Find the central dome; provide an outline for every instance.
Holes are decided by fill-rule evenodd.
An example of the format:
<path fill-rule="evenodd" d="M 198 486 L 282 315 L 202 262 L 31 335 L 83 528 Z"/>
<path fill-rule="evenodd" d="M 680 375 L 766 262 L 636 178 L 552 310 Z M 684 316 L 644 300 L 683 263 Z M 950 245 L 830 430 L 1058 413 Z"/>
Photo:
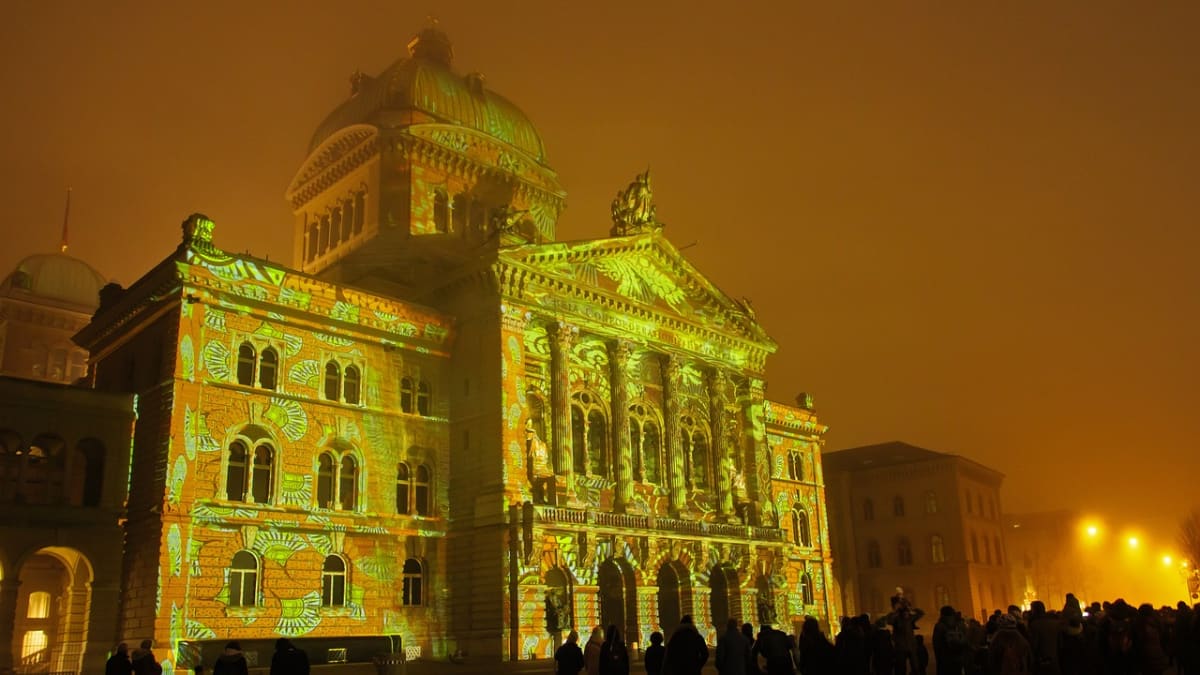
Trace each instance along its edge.
<path fill-rule="evenodd" d="M 106 279 L 86 262 L 64 254 L 33 254 L 21 261 L 16 268 L 0 285 L 0 293 L 16 291 L 23 292 L 36 297 L 66 302 L 93 310 L 98 306 L 100 289 L 106 284 Z"/>
<path fill-rule="evenodd" d="M 337 108 L 319 125 L 310 142 L 309 152 L 313 151 L 326 139 L 341 129 L 357 124 L 371 124 L 378 127 L 399 126 L 384 123 L 384 115 L 399 113 L 417 113 L 406 124 L 426 122 L 455 124 L 476 130 L 522 151 L 540 163 L 545 164 L 544 145 L 534 125 L 518 107 L 503 97 L 485 88 L 482 75 L 475 73 L 463 76 L 454 72 L 451 65 L 453 50 L 448 38 L 440 30 L 430 27 L 418 34 L 408 46 L 409 55 L 396 62 L 374 78 L 358 73 L 352 80 L 352 97 Z"/>

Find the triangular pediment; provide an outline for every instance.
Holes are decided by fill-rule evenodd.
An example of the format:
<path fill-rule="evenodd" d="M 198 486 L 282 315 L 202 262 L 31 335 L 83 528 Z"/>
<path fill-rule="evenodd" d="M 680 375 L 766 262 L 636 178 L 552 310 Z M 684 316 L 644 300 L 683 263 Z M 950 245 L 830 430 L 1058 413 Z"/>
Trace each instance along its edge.
<path fill-rule="evenodd" d="M 615 298 L 636 307 L 699 327 L 759 344 L 768 351 L 774 351 L 775 344 L 757 322 L 748 303 L 735 300 L 726 295 L 693 266 L 659 231 L 637 235 L 571 242 L 518 246 L 501 249 L 500 256 L 506 262 L 529 268 L 561 288 L 565 285 Z"/>

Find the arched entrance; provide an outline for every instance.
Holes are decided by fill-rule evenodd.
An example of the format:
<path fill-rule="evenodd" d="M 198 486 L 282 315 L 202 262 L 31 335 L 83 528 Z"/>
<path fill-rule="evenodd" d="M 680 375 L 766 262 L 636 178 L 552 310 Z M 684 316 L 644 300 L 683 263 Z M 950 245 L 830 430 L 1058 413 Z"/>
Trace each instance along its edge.
<path fill-rule="evenodd" d="M 623 559 L 610 558 L 600 565 L 598 572 L 600 603 L 600 616 L 603 626 L 615 625 L 621 630 L 627 642 L 637 640 L 636 584 L 631 566 Z"/>
<path fill-rule="evenodd" d="M 760 624 L 774 624 L 776 619 L 776 611 L 773 591 L 771 587 L 770 581 L 766 575 L 760 574 L 756 580 L 756 600 L 758 617 Z"/>
<path fill-rule="evenodd" d="M 547 572 L 545 579 L 545 595 L 546 631 L 555 637 L 557 643 L 562 641 L 562 634 L 571 630 L 574 626 L 573 597 L 570 578 L 562 568 L 556 567 Z"/>
<path fill-rule="evenodd" d="M 719 633 L 723 631 L 727 622 L 731 618 L 740 619 L 741 610 L 740 583 L 736 570 L 728 565 L 718 565 L 713 567 L 710 574 L 710 586 L 711 592 L 710 603 L 712 614 L 712 621 Z"/>
<path fill-rule="evenodd" d="M 20 568 L 18 593 L 13 635 L 12 653 L 17 671 L 36 672 L 80 672 L 87 642 L 93 575 L 89 561 L 78 550 L 62 547 L 46 547 L 26 559 Z"/>
<path fill-rule="evenodd" d="M 657 594 L 660 629 L 668 638 L 678 626 L 683 615 L 692 613 L 692 592 L 690 575 L 686 567 L 677 561 L 669 561 L 660 567 L 657 578 Z"/>

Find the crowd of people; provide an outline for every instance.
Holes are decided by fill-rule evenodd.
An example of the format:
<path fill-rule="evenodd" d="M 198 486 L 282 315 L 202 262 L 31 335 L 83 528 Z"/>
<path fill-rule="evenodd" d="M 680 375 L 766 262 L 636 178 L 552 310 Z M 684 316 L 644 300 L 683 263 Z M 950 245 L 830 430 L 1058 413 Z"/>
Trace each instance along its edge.
<path fill-rule="evenodd" d="M 1147 604 L 1135 607 L 1122 600 L 1085 607 L 1070 593 L 1062 610 L 1048 610 L 1042 602 L 1034 601 L 1026 612 L 1013 605 L 1006 611 L 997 610 L 984 622 L 965 617 L 951 606 L 942 607 L 931 626 L 919 627 L 925 612 L 912 606 L 901 594 L 892 598 L 892 611 L 872 621 L 867 615 L 844 617 L 832 643 L 814 618 L 808 616 L 795 636 L 764 624 L 756 634 L 751 626 L 732 619 L 718 636 L 712 664 L 720 675 L 1167 675 L 1200 675 L 1200 605 L 1157 608 Z M 604 630 L 597 626 L 583 649 L 574 630 L 556 653 L 556 675 L 630 675 L 630 654 L 616 625 Z M 711 650 L 688 615 L 668 639 L 655 631 L 642 662 L 646 675 L 699 675 L 709 660 Z"/>
<path fill-rule="evenodd" d="M 154 656 L 152 640 L 143 640 L 139 648 L 130 653 L 126 643 L 119 644 L 106 662 L 105 675 L 162 675 L 163 669 Z M 310 667 L 307 654 L 285 638 L 279 638 L 276 642 L 269 675 L 309 675 Z M 226 644 L 222 654 L 214 662 L 211 669 L 212 675 L 248 675 L 249 665 L 238 641 L 231 641 Z M 206 668 L 203 663 L 194 665 L 193 672 L 197 675 L 204 675 Z"/>

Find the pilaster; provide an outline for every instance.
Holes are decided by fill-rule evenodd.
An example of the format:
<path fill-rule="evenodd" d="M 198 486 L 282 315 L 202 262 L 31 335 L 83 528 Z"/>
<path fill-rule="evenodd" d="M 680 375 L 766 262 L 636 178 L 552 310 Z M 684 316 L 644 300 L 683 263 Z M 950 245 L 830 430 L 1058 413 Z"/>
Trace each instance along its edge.
<path fill-rule="evenodd" d="M 565 476 L 566 484 L 566 493 L 568 500 L 574 497 L 574 477 L 571 423 L 569 369 L 569 359 L 570 349 L 577 335 L 577 329 L 561 321 L 550 325 L 548 329 L 551 355 L 551 387 L 552 449 L 556 473 Z"/>
<path fill-rule="evenodd" d="M 720 517 L 727 520 L 734 517 L 733 475 L 736 471 L 735 448 L 731 446 L 726 437 L 727 422 L 725 393 L 728 381 L 723 370 L 716 368 L 710 372 L 709 380 L 711 436 L 716 454 L 716 465 L 717 509 Z"/>
<path fill-rule="evenodd" d="M 629 431 L 629 404 L 626 384 L 628 363 L 633 347 L 625 340 L 611 340 L 607 345 L 610 368 L 610 378 L 612 431 L 611 435 L 615 459 L 616 484 L 615 503 L 617 512 L 624 512 L 633 497 L 633 462 Z"/>
<path fill-rule="evenodd" d="M 661 355 L 663 381 L 664 403 L 664 432 L 667 452 L 669 499 L 670 511 L 673 516 L 679 516 L 686 508 L 684 484 L 684 461 L 680 439 L 679 420 L 680 415 L 679 382 L 681 366 L 678 357 L 671 355 Z"/>

